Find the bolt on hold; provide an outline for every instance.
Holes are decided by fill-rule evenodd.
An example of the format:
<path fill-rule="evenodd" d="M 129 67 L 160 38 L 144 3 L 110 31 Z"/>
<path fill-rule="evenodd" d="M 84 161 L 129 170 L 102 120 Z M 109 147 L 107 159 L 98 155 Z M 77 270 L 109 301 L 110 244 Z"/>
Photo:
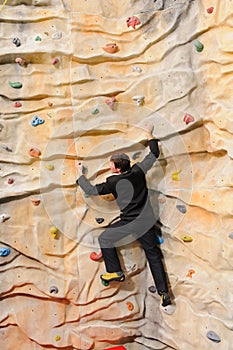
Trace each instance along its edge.
<path fill-rule="evenodd" d="M 17 47 L 21 46 L 21 42 L 19 38 L 18 37 L 14 37 L 16 38 L 13 38 L 12 43 L 16 45 L 16 47 Z"/>

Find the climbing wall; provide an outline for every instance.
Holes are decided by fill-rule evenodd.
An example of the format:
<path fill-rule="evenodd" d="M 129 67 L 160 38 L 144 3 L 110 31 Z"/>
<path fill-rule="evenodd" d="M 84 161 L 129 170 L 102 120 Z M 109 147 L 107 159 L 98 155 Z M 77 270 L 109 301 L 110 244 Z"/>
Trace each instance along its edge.
<path fill-rule="evenodd" d="M 1 84 L 0 145 L 1 149 L 0 268 L 1 273 L 0 294 L 0 338 L 1 350 L 84 349 L 124 349 L 232 350 L 232 238 L 232 160 L 233 152 L 232 131 L 232 37 L 231 30 L 233 7 L 231 0 L 99 0 L 2 0 L 0 7 L 0 56 Z M 147 122 L 153 123 L 155 136 L 160 140 L 160 158 L 148 175 L 148 186 L 155 213 L 163 225 L 161 247 L 176 308 L 171 316 L 160 310 L 160 301 L 143 253 L 139 245 L 130 241 L 118 249 L 122 265 L 128 276 L 123 283 L 114 283 L 106 287 L 100 283 L 99 274 L 105 271 L 99 255 L 98 236 L 119 213 L 115 203 L 110 196 L 88 198 L 76 184 L 75 159 L 82 160 L 86 175 L 93 184 L 104 180 L 109 174 L 108 161 L 112 153 L 118 150 L 128 153 L 133 163 L 142 159 L 148 152 L 144 127 Z"/>

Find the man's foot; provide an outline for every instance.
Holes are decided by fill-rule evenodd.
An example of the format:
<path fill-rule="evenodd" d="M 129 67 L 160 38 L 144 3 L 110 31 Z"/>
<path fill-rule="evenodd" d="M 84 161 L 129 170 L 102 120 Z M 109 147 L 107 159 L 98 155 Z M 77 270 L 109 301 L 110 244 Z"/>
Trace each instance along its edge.
<path fill-rule="evenodd" d="M 166 313 L 170 315 L 174 313 L 175 309 L 175 305 L 173 304 L 172 304 L 170 296 L 168 292 L 159 292 L 159 294 L 161 297 L 161 309 Z"/>
<path fill-rule="evenodd" d="M 108 272 L 104 274 L 101 274 L 100 277 L 102 281 L 106 282 L 117 281 L 121 282 L 125 280 L 125 276 L 123 272 L 121 271 L 117 272 L 108 273 L 110 272 Z"/>

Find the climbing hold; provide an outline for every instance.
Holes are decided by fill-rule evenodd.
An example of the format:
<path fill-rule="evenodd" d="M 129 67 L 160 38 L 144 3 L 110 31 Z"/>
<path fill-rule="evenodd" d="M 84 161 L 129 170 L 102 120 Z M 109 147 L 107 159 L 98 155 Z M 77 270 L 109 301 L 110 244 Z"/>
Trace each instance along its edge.
<path fill-rule="evenodd" d="M 41 151 L 37 148 L 30 148 L 29 151 L 29 155 L 32 157 L 36 157 L 37 158 L 41 155 Z"/>
<path fill-rule="evenodd" d="M 221 342 L 221 340 L 219 336 L 213 331 L 208 331 L 206 335 L 208 339 L 212 340 L 212 341 L 217 343 Z"/>
<path fill-rule="evenodd" d="M 26 60 L 22 59 L 24 58 L 18 57 L 15 59 L 15 62 L 19 64 L 21 66 L 26 66 L 27 64 L 26 65 Z"/>
<path fill-rule="evenodd" d="M 128 27 L 132 26 L 134 30 L 136 26 L 137 25 L 141 24 L 141 23 L 138 17 L 134 16 L 130 16 L 132 17 L 128 17 L 126 21 L 127 25 L 127 27 Z"/>
<path fill-rule="evenodd" d="M 84 197 L 87 198 L 90 196 L 86 193 L 84 193 Z"/>
<path fill-rule="evenodd" d="M 13 178 L 9 178 L 8 180 L 8 184 L 13 184 L 14 183 L 14 179 Z"/>
<path fill-rule="evenodd" d="M 5 214 L 1 214 L 0 217 L 0 222 L 2 222 L 2 223 L 8 220 L 9 218 L 10 220 L 10 215 L 3 213 Z"/>
<path fill-rule="evenodd" d="M 129 311 L 133 311 L 134 307 L 134 305 L 130 302 L 126 302 L 127 307 Z"/>
<path fill-rule="evenodd" d="M 181 238 L 183 242 L 192 242 L 193 240 L 193 238 L 192 237 L 187 235 L 183 235 Z"/>
<path fill-rule="evenodd" d="M 88 167 L 82 166 L 82 173 L 83 175 L 87 173 L 88 169 L 86 168 Z"/>
<path fill-rule="evenodd" d="M 156 242 L 159 244 L 163 244 L 164 242 L 164 240 L 161 236 L 157 235 L 156 238 Z"/>
<path fill-rule="evenodd" d="M 104 218 L 100 217 L 99 218 L 95 218 L 95 219 L 98 224 L 102 224 L 100 223 L 104 222 Z"/>
<path fill-rule="evenodd" d="M 229 238 L 233 239 L 233 232 L 229 234 Z"/>
<path fill-rule="evenodd" d="M 195 274 L 195 270 L 191 269 L 187 271 L 189 272 L 186 274 L 186 277 L 192 278 L 192 275 Z"/>
<path fill-rule="evenodd" d="M 35 41 L 39 41 L 38 42 L 42 41 L 41 37 L 39 36 L 38 35 L 35 39 Z"/>
<path fill-rule="evenodd" d="M 60 31 L 58 31 L 52 34 L 52 39 L 54 40 L 58 40 L 62 38 L 62 32 Z"/>
<path fill-rule="evenodd" d="M 190 122 L 193 122 L 195 120 L 193 116 L 187 113 L 184 115 L 183 121 L 186 123 L 187 126 Z"/>
<path fill-rule="evenodd" d="M 15 37 L 12 42 L 14 42 L 12 43 L 16 45 L 16 47 L 17 47 L 21 46 L 21 42 L 19 38 L 17 37 Z"/>
<path fill-rule="evenodd" d="M 139 152 L 135 152 L 132 157 L 133 160 L 136 160 L 138 157 L 139 159 L 139 157 L 141 153 L 141 151 L 137 151 Z"/>
<path fill-rule="evenodd" d="M 38 206 L 40 203 L 40 199 L 36 198 L 31 198 L 32 203 L 34 206 Z"/>
<path fill-rule="evenodd" d="M 93 252 L 90 254 L 90 259 L 94 261 L 100 261 L 102 258 L 102 252 L 100 251 L 99 253 Z"/>
<path fill-rule="evenodd" d="M 20 82 L 11 82 L 9 81 L 10 86 L 13 88 L 18 89 L 22 87 L 22 83 Z"/>
<path fill-rule="evenodd" d="M 137 96 L 133 96 L 132 99 L 136 101 L 138 106 L 138 107 L 143 105 L 144 103 L 145 96 L 141 95 L 135 95 Z"/>
<path fill-rule="evenodd" d="M 31 123 L 31 125 L 35 127 L 44 123 L 46 121 L 44 119 L 40 118 L 39 117 L 35 115 L 32 120 Z"/>
<path fill-rule="evenodd" d="M 10 249 L 8 248 L 0 248 L 0 256 L 6 257 L 7 256 L 10 254 Z"/>
<path fill-rule="evenodd" d="M 112 109 L 110 110 L 114 110 L 116 102 L 117 102 L 115 97 L 111 97 L 111 98 L 106 100 L 105 103 Z"/>
<path fill-rule="evenodd" d="M 53 103 L 52 102 L 48 102 L 48 106 L 51 107 L 53 106 Z"/>
<path fill-rule="evenodd" d="M 53 171 L 54 169 L 54 165 L 52 164 L 47 164 L 45 165 L 46 169 L 48 169 L 49 171 Z"/>
<path fill-rule="evenodd" d="M 54 60 L 52 62 L 53 65 L 55 65 L 59 63 L 60 62 L 59 58 L 54 58 Z"/>
<path fill-rule="evenodd" d="M 93 113 L 91 114 L 95 115 L 99 113 L 99 109 L 97 108 L 91 112 Z"/>
<path fill-rule="evenodd" d="M 207 10 L 207 13 L 211 14 L 212 12 L 213 14 L 214 8 L 212 5 L 211 8 L 210 6 Z"/>
<path fill-rule="evenodd" d="M 2 148 L 7 151 L 10 152 L 12 152 L 12 149 L 6 145 L 3 145 Z"/>
<path fill-rule="evenodd" d="M 60 335 L 56 335 L 55 340 L 56 341 L 60 341 L 61 339 Z"/>
<path fill-rule="evenodd" d="M 166 198 L 164 197 L 158 197 L 158 202 L 163 203 L 167 202 L 166 201 Z"/>
<path fill-rule="evenodd" d="M 58 232 L 58 228 L 56 226 L 52 226 L 50 229 L 50 232 L 53 237 L 53 238 L 57 238 Z"/>
<path fill-rule="evenodd" d="M 128 350 L 123 346 L 115 346 L 117 347 L 106 348 L 103 350 Z"/>
<path fill-rule="evenodd" d="M 196 46 L 196 51 L 198 52 L 202 52 L 204 48 L 204 46 L 199 40 L 195 40 L 194 43 L 195 48 Z"/>
<path fill-rule="evenodd" d="M 109 53 L 116 53 L 119 49 L 117 44 L 115 43 L 108 43 L 110 44 L 106 44 L 104 48 L 103 46 L 103 50 Z"/>
<path fill-rule="evenodd" d="M 182 171 L 180 170 L 177 171 L 172 174 L 172 180 L 177 181 L 181 180 L 179 178 L 179 173 Z"/>
<path fill-rule="evenodd" d="M 142 69 L 140 67 L 136 66 L 133 65 L 132 67 L 132 71 L 135 72 L 141 73 L 142 71 Z"/>
<path fill-rule="evenodd" d="M 176 205 L 176 207 L 181 213 L 185 214 L 186 212 L 187 211 L 185 206 L 183 205 Z"/>
<path fill-rule="evenodd" d="M 58 288 L 55 286 L 51 286 L 49 292 L 52 293 L 57 294 L 58 292 Z"/>
<path fill-rule="evenodd" d="M 21 107 L 23 105 L 19 102 L 17 100 L 14 104 L 14 107 L 17 108 Z"/>
<path fill-rule="evenodd" d="M 147 289 L 152 293 L 156 293 L 157 290 L 155 286 L 151 286 Z"/>

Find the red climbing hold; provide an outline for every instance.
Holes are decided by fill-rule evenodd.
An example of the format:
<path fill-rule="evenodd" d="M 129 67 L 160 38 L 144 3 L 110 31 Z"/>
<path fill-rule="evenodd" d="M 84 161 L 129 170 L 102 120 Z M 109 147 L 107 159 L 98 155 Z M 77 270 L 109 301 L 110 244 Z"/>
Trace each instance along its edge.
<path fill-rule="evenodd" d="M 9 178 L 8 180 L 8 184 L 13 184 L 14 183 L 14 179 L 13 178 Z"/>
<path fill-rule="evenodd" d="M 59 58 L 55 58 L 52 63 L 54 65 L 58 64 L 59 62 Z"/>
<path fill-rule="evenodd" d="M 194 117 L 187 113 L 186 113 L 183 119 L 187 126 L 191 121 L 192 123 L 194 121 Z"/>
<path fill-rule="evenodd" d="M 207 10 L 207 13 L 211 14 L 212 12 L 213 14 L 214 9 L 213 5 L 211 8 L 210 6 Z"/>
<path fill-rule="evenodd" d="M 117 347 L 106 348 L 103 350 L 125 350 L 127 349 L 123 346 L 115 346 Z"/>
<path fill-rule="evenodd" d="M 90 254 L 90 259 L 94 261 L 100 261 L 102 258 L 102 252 L 100 251 L 99 253 L 93 252 Z"/>
<path fill-rule="evenodd" d="M 128 17 L 126 21 L 127 25 L 127 27 L 128 27 L 132 26 L 134 30 L 137 24 L 138 25 L 141 23 L 139 19 L 135 16 L 131 16 L 133 17 Z"/>
<path fill-rule="evenodd" d="M 23 105 L 19 102 L 15 102 L 14 105 L 15 108 L 18 108 L 22 106 Z"/>

